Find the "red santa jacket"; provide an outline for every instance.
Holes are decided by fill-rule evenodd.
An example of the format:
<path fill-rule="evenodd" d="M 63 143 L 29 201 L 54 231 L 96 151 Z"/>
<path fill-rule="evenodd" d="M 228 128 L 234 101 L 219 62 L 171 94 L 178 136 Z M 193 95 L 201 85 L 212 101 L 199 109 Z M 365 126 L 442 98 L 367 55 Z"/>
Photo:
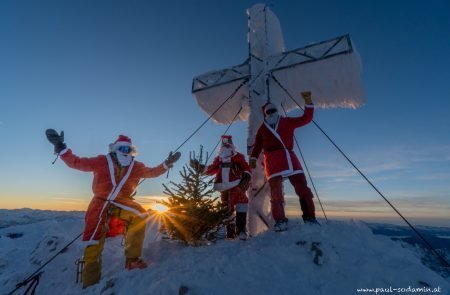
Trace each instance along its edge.
<path fill-rule="evenodd" d="M 119 167 L 112 158 L 110 154 L 89 158 L 82 158 L 74 155 L 70 149 L 62 152 L 61 159 L 70 167 L 81 171 L 92 172 L 94 177 L 92 188 L 94 195 L 87 210 L 85 218 L 85 227 L 82 239 L 90 244 L 96 244 L 103 234 L 103 227 L 107 214 L 109 203 L 126 210 L 133 212 L 139 215 L 146 215 L 146 210 L 131 197 L 142 178 L 152 178 L 161 175 L 167 170 L 163 164 L 154 168 L 146 167 L 143 163 L 133 160 L 129 166 L 119 169 Z M 110 232 L 117 232 L 117 229 L 110 228 Z M 116 222 L 110 222 L 109 224 L 120 225 Z"/>
<path fill-rule="evenodd" d="M 280 117 L 279 121 L 275 129 L 271 128 L 265 121 L 260 127 L 256 135 L 254 144 L 251 155 L 251 158 L 257 159 L 262 150 L 264 150 L 264 161 L 266 178 L 269 179 L 278 176 L 287 177 L 294 174 L 303 173 L 302 167 L 293 150 L 294 138 L 294 132 L 296 128 L 303 126 L 312 121 L 314 110 L 314 105 L 305 105 L 305 111 L 303 115 L 298 117 Z"/>
<path fill-rule="evenodd" d="M 239 183 L 243 173 L 251 174 L 249 165 L 245 159 L 244 155 L 238 152 L 237 152 L 231 157 L 231 161 L 227 163 L 222 162 L 221 158 L 218 156 L 214 159 L 213 163 L 206 168 L 205 174 L 210 175 L 216 175 L 215 179 L 214 188 L 219 191 L 225 191 L 237 186 Z"/>

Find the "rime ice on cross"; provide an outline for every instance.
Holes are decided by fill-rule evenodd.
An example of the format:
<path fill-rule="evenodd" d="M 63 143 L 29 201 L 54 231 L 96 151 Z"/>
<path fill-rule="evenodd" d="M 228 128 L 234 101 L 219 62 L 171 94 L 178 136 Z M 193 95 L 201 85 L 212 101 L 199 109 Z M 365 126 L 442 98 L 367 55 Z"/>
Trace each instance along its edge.
<path fill-rule="evenodd" d="M 356 108 L 364 102 L 364 94 L 362 89 L 360 60 L 348 35 L 289 51 L 285 51 L 283 38 L 279 21 L 267 5 L 257 4 L 248 9 L 248 32 L 249 54 L 248 59 L 242 64 L 221 70 L 206 73 L 193 79 L 192 92 L 201 108 L 210 115 L 218 123 L 227 124 L 234 120 L 248 120 L 247 141 L 247 153 L 251 150 L 255 135 L 263 119 L 261 108 L 268 100 L 288 111 L 304 103 L 299 92 L 311 90 L 316 107 L 345 107 Z M 269 189 L 267 185 L 260 191 L 265 181 L 264 171 L 260 163 L 252 176 L 252 187 L 249 191 L 250 198 L 249 209 L 249 234 L 254 235 L 272 225 L 269 200 Z M 242 106 L 242 111 L 238 112 Z"/>

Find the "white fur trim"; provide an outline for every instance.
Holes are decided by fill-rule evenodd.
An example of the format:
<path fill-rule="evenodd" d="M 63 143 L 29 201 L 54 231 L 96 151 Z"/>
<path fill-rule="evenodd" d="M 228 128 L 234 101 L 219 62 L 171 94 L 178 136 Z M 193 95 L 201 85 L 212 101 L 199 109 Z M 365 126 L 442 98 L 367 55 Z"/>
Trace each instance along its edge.
<path fill-rule="evenodd" d="M 294 171 L 288 175 L 284 176 L 286 177 L 289 177 L 296 174 L 302 174 L 305 172 L 302 170 L 296 170 Z"/>
<path fill-rule="evenodd" d="M 162 163 L 165 170 L 168 170 L 169 168 L 166 163 L 165 161 Z"/>
<path fill-rule="evenodd" d="M 280 176 L 285 177 L 285 176 L 290 174 L 291 172 L 292 174 L 292 170 L 287 169 L 289 170 L 284 170 L 280 172 L 270 175 L 267 180 L 269 180 L 275 177 Z"/>
<path fill-rule="evenodd" d="M 121 142 L 113 143 L 109 144 L 109 152 L 116 152 L 120 146 L 130 146 L 132 150 L 131 150 L 130 154 L 133 156 L 135 156 L 138 154 L 137 151 L 136 146 L 133 145 L 128 142 L 127 142 L 119 141 Z"/>
<path fill-rule="evenodd" d="M 87 241 L 83 241 L 83 243 L 86 247 L 88 246 L 95 245 L 99 244 L 99 240 L 91 240 L 93 239 Z"/>
<path fill-rule="evenodd" d="M 241 179 L 237 179 L 237 180 L 230 182 L 214 183 L 214 189 L 221 192 L 224 191 L 225 191 L 237 186 L 239 184 L 240 180 Z"/>
<path fill-rule="evenodd" d="M 118 185 L 117 186 L 115 182 L 114 169 L 110 153 L 105 157 L 107 157 L 110 174 L 111 179 L 113 186 L 113 187 L 103 206 L 101 211 L 99 215 L 99 220 L 96 226 L 94 231 L 91 236 L 89 241 L 94 241 L 95 234 L 97 233 L 99 227 L 102 220 L 102 216 L 109 203 L 113 202 L 121 190 L 123 186 L 128 179 L 130 175 L 135 163 L 134 158 L 132 161 L 129 167 L 127 172 Z"/>
<path fill-rule="evenodd" d="M 142 218 L 144 218 L 148 216 L 148 214 L 144 212 L 145 213 L 143 213 L 136 209 L 132 207 L 127 206 L 117 202 L 113 201 L 111 203 L 115 206 L 116 206 L 124 210 L 135 213 L 137 215 Z"/>
<path fill-rule="evenodd" d="M 59 155 L 61 156 L 64 155 L 67 151 L 68 153 L 68 150 L 70 149 L 66 148 L 60 152 Z"/>
<path fill-rule="evenodd" d="M 267 180 L 269 180 L 277 176 L 281 176 L 285 178 L 293 175 L 298 174 L 304 173 L 304 171 L 302 170 L 294 170 L 296 171 L 290 170 L 284 170 L 282 171 L 271 175 Z"/>
<path fill-rule="evenodd" d="M 264 123 L 266 126 L 279 141 L 282 145 L 284 149 L 286 154 L 286 158 L 288 163 L 288 169 L 270 176 L 269 179 L 275 176 L 288 174 L 291 172 L 293 172 L 293 167 L 292 160 L 290 154 L 290 153 L 286 147 L 280 136 L 276 131 L 276 129 L 271 128 L 270 125 L 265 122 Z"/>
<path fill-rule="evenodd" d="M 125 141 L 117 141 L 119 142 L 115 142 L 114 145 L 119 146 L 131 146 L 133 145 L 129 142 Z"/>
<path fill-rule="evenodd" d="M 305 104 L 305 106 L 304 104 L 305 108 L 314 108 L 314 104 Z"/>
<path fill-rule="evenodd" d="M 106 157 L 107 158 L 108 166 L 109 169 L 111 182 L 113 186 L 114 189 L 116 186 L 115 176 L 114 167 L 111 156 L 109 153 Z"/>

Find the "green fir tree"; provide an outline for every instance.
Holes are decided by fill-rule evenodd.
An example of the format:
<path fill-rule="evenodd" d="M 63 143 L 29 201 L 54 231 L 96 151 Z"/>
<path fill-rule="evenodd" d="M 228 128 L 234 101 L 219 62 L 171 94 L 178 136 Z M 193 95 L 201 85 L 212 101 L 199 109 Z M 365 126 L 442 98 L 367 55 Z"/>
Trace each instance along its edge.
<path fill-rule="evenodd" d="M 171 239 L 181 241 L 189 245 L 197 246 L 207 239 L 212 233 L 216 231 L 226 217 L 227 211 L 217 197 L 213 195 L 215 191 L 212 187 L 214 179 L 203 174 L 206 163 L 203 163 L 203 148 L 201 145 L 199 154 L 196 158 L 195 152 L 190 154 L 190 160 L 189 164 L 184 165 L 180 173 L 182 179 L 180 183 L 170 182 L 171 188 L 164 184 L 164 194 L 169 196 L 168 201 L 161 201 L 161 203 L 169 208 L 163 218 L 164 225 L 163 230 L 168 234 Z"/>

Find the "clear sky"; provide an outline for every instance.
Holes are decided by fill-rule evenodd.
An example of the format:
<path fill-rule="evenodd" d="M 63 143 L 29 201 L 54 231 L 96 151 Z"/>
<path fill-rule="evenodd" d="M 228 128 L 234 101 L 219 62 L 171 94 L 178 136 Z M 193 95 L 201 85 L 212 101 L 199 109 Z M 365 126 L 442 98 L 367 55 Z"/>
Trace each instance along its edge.
<path fill-rule="evenodd" d="M 43 135 L 46 128 L 65 130 L 67 145 L 80 155 L 93 156 L 104 153 L 120 132 L 130 136 L 140 153 L 137 159 L 151 165 L 157 165 L 193 131 L 207 117 L 196 105 L 190 91 L 194 75 L 242 63 L 248 56 L 246 9 L 258 1 L 28 1 L 2 0 L 0 4 L 0 134 L 2 150 L 0 154 L 0 208 L 85 209 L 91 197 L 91 175 L 68 169 L 61 160 L 52 166 L 52 148 Z M 450 225 L 450 1 L 356 1 L 270 1 L 271 8 L 280 20 L 287 49 L 292 49 L 347 33 L 351 36 L 362 58 L 364 70 L 363 77 L 368 102 L 358 110 L 333 109 L 317 110 L 315 119 L 407 217 L 419 224 Z M 296 131 L 325 208 L 330 215 L 396 221 L 395 215 L 329 144 L 313 125 Z M 209 151 L 225 128 L 209 122 L 183 149 L 183 156 L 170 175 L 170 179 L 178 181 L 177 171 L 187 160 L 189 152 L 202 144 Z M 170 180 L 161 177 L 144 183 L 139 190 L 140 201 L 162 194 L 162 184 Z M 245 150 L 245 123 L 237 123 L 230 129 L 240 150 Z M 288 184 L 285 191 L 289 197 L 294 193 Z M 299 216 L 298 210 L 290 206 L 293 216 Z M 289 204 L 298 203 L 291 197 Z M 298 110 L 289 115 L 299 115 Z"/>

